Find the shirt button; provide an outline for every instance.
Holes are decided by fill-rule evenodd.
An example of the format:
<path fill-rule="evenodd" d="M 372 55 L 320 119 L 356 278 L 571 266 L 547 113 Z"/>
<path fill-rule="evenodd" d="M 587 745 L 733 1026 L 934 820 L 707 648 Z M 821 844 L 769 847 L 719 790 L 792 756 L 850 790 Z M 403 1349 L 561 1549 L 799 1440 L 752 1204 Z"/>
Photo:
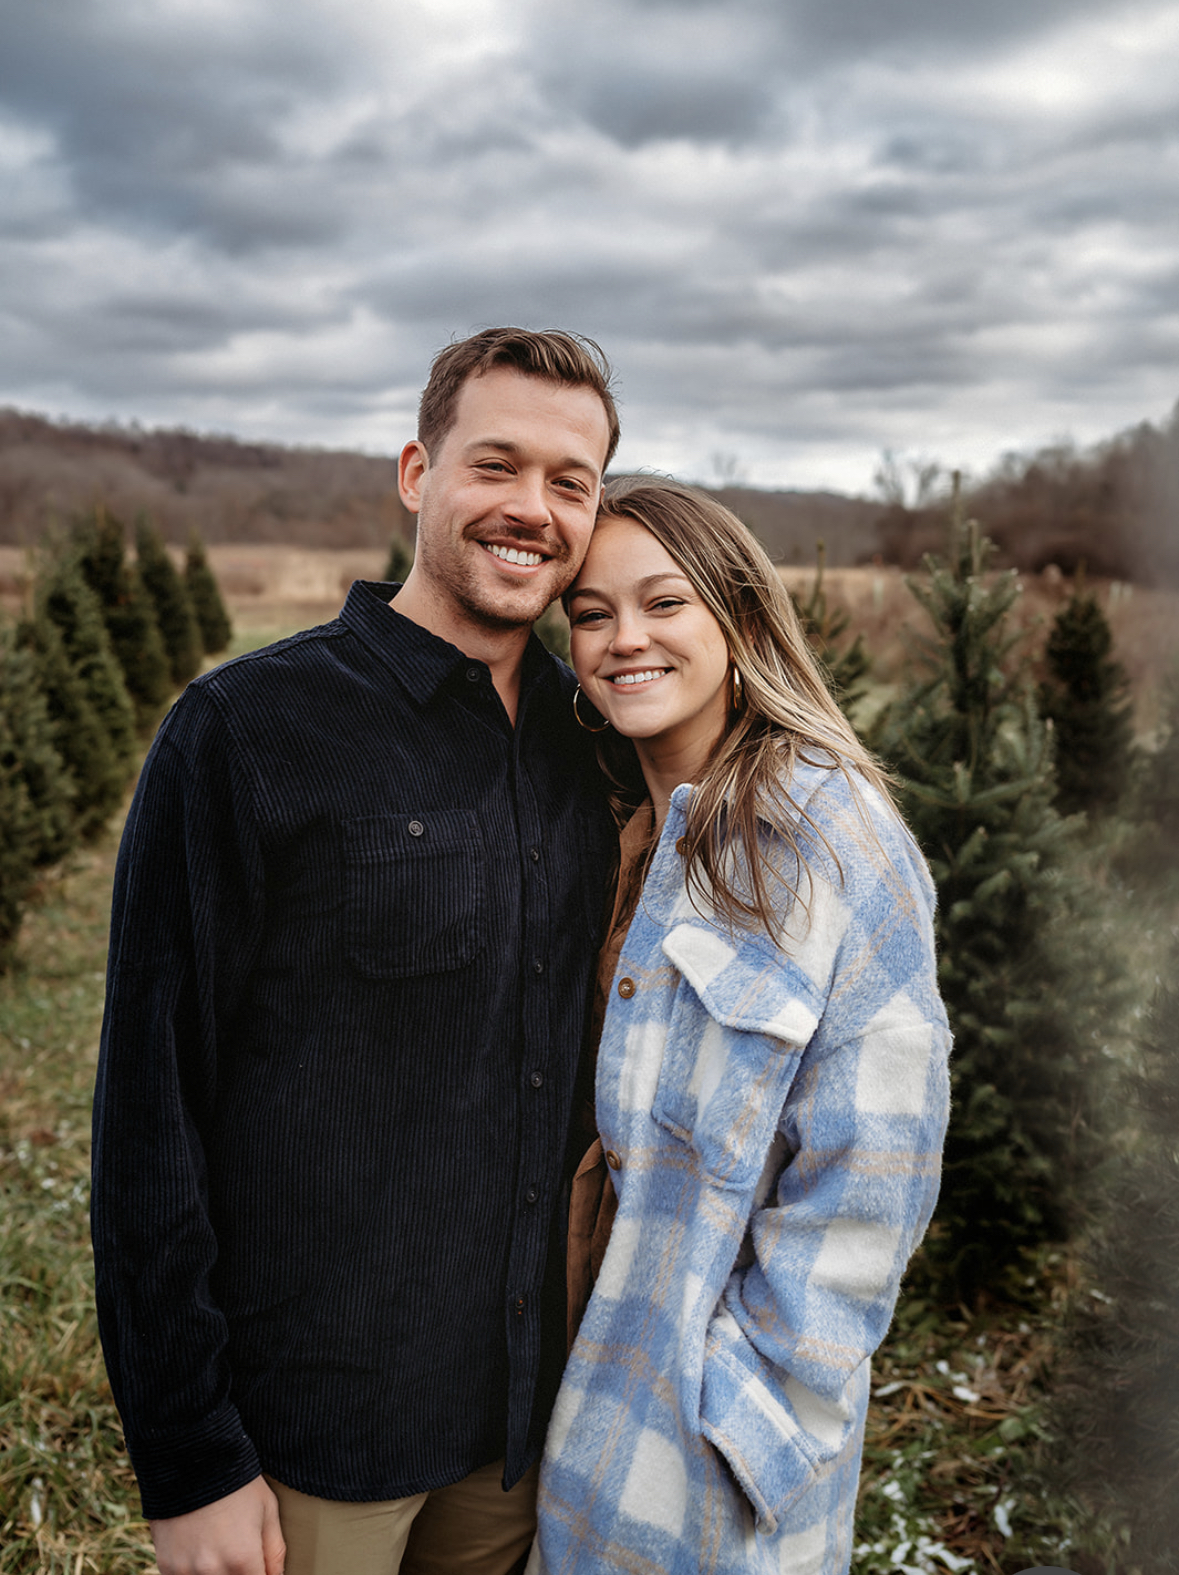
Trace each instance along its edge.
<path fill-rule="evenodd" d="M 529 1079 L 530 1085 L 535 1089 L 542 1088 L 544 1081 L 543 1073 L 538 1070 L 531 1073 Z"/>
<path fill-rule="evenodd" d="M 688 851 L 688 840 L 686 836 L 682 836 L 676 840 L 675 847 L 676 852 L 682 856 L 686 855 Z"/>
<path fill-rule="evenodd" d="M 478 666 L 472 665 L 466 669 L 466 676 L 468 680 L 473 683 L 479 683 L 481 676 L 481 670 Z"/>
<path fill-rule="evenodd" d="M 544 969 L 544 964 L 542 960 L 536 959 L 533 963 L 533 971 L 538 975 L 543 973 Z"/>
<path fill-rule="evenodd" d="M 529 856 L 534 863 L 539 861 L 540 857 L 540 849 L 534 846 L 529 849 Z"/>
<path fill-rule="evenodd" d="M 622 998 L 629 999 L 635 994 L 636 988 L 635 982 L 628 977 L 623 977 L 618 984 L 618 993 Z"/>
<path fill-rule="evenodd" d="M 622 1160 L 616 1151 L 612 1150 L 608 1150 L 605 1154 L 605 1158 L 608 1166 L 611 1170 L 617 1171 L 621 1169 L 622 1165 Z"/>
<path fill-rule="evenodd" d="M 535 1204 L 539 1196 L 539 1189 L 535 1186 L 529 1186 L 525 1193 L 525 1199 L 528 1204 Z"/>
<path fill-rule="evenodd" d="M 410 835 L 415 837 L 419 837 L 423 835 L 425 829 L 423 823 L 416 819 L 410 821 L 407 828 Z"/>
<path fill-rule="evenodd" d="M 522 1317 L 525 1309 L 525 1299 L 519 1296 L 514 1303 L 514 1311 L 517 1317 Z"/>

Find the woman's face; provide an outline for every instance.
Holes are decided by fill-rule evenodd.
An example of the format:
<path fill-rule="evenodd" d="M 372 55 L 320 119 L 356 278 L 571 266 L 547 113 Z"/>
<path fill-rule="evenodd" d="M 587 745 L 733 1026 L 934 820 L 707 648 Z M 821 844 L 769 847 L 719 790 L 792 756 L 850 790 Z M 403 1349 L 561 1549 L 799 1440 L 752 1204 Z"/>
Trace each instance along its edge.
<path fill-rule="evenodd" d="M 571 655 L 582 690 L 619 733 L 634 740 L 641 756 L 673 756 L 684 780 L 693 780 L 727 723 L 730 692 L 730 655 L 719 624 L 674 559 L 648 530 L 630 519 L 609 517 L 596 526 L 585 561 L 570 593 Z"/>

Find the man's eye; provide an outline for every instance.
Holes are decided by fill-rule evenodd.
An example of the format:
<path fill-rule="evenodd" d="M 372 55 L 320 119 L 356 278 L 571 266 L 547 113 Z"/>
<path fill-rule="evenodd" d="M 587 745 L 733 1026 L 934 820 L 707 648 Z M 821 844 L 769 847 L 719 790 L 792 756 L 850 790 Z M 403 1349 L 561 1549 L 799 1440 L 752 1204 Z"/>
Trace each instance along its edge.
<path fill-rule="evenodd" d="M 556 481 L 556 486 L 571 493 L 574 493 L 580 496 L 588 496 L 588 490 L 582 483 L 572 478 L 561 478 Z"/>

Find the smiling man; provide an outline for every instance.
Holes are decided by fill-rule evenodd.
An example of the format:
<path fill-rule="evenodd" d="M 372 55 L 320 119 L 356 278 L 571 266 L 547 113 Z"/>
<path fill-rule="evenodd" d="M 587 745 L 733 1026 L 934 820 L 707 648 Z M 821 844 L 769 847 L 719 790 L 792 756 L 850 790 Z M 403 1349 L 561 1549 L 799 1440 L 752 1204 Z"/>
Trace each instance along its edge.
<path fill-rule="evenodd" d="M 164 1575 L 279 1575 L 421 1575 L 507 1575 L 528 1547 L 534 1522 L 535 1466 L 564 1357 L 560 1201 L 571 1099 L 613 834 L 572 708 L 573 677 L 531 635 L 531 622 L 570 584 L 584 556 L 619 425 L 598 347 L 569 334 L 501 329 L 452 345 L 437 358 L 399 474 L 403 500 L 418 516 L 417 560 L 404 586 L 354 584 L 338 620 L 217 668 L 190 686 L 159 732 L 129 816 L 116 879 L 108 994 L 95 1112 L 93 1227 L 103 1348 Z"/>

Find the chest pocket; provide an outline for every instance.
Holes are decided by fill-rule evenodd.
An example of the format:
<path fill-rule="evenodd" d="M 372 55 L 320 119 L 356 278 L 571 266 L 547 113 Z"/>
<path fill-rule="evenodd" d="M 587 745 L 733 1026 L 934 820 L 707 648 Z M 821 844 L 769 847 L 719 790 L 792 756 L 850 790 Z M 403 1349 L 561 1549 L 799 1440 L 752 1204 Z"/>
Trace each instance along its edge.
<path fill-rule="evenodd" d="M 731 965 L 736 954 L 718 948 L 714 938 L 677 926 L 664 941 L 663 952 L 681 969 L 652 1107 L 654 1120 L 697 1152 L 704 1175 L 718 1185 L 745 1188 L 757 1183 L 817 1019 L 812 1009 L 786 991 L 771 1031 L 767 1031 L 765 1010 L 750 1010 L 766 978 L 758 969 L 747 972 Z M 779 989 L 785 982 L 780 976 L 772 981 Z"/>
<path fill-rule="evenodd" d="M 469 811 L 430 811 L 418 815 L 370 816 L 343 823 L 347 892 L 347 956 L 359 973 L 372 978 L 400 978 L 451 971 L 464 967 L 482 951 L 486 942 L 486 883 L 485 854 L 476 816 Z"/>

